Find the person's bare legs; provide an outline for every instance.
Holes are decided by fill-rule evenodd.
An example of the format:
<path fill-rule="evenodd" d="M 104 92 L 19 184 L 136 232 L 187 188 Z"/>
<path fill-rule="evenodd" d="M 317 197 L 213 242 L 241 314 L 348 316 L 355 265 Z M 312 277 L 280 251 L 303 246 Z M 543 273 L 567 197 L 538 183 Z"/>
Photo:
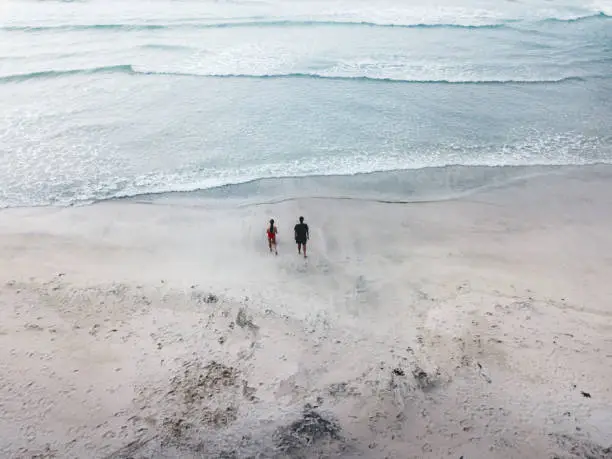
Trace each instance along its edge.
<path fill-rule="evenodd" d="M 301 254 L 302 252 L 302 247 L 303 249 L 304 258 L 307 258 L 306 251 L 306 243 L 297 243 L 298 249 L 298 254 Z"/>

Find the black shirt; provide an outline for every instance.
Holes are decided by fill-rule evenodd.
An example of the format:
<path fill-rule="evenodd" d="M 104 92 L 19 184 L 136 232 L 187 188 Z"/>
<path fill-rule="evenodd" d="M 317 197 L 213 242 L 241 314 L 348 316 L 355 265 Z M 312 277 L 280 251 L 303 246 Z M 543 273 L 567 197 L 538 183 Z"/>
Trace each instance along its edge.
<path fill-rule="evenodd" d="M 299 241 L 305 242 L 307 239 L 309 231 L 308 225 L 305 223 L 297 223 L 294 228 L 295 234 L 295 238 L 298 242 Z"/>

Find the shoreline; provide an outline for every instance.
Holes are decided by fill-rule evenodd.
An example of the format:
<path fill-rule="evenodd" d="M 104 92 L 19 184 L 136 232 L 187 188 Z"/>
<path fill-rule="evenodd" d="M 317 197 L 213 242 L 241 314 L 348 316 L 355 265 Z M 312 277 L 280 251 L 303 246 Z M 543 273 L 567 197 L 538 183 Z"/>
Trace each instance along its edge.
<path fill-rule="evenodd" d="M 165 201 L 178 205 L 183 201 L 215 203 L 224 208 L 228 203 L 248 205 L 274 203 L 290 200 L 315 198 L 320 199 L 358 199 L 405 203 L 431 202 L 461 199 L 467 196 L 509 186 L 517 182 L 553 175 L 596 174 L 600 171 L 604 173 L 612 168 L 612 164 L 601 162 L 583 164 L 476 165 L 460 165 L 428 166 L 405 169 L 396 169 L 340 174 L 317 174 L 255 178 L 199 188 L 164 190 L 140 190 L 117 195 L 87 197 L 65 202 L 56 196 L 53 202 L 31 204 L 21 203 L 0 207 L 0 211 L 10 209 L 57 208 L 81 207 L 113 202 L 135 202 L 160 204 Z"/>
<path fill-rule="evenodd" d="M 34 454 L 63 457 L 247 457 L 258 453 L 268 457 L 312 457 L 322 453 L 346 457 L 546 457 L 581 458 L 588 454 L 609 454 L 612 394 L 607 387 L 612 374 L 612 309 L 608 306 L 607 282 L 612 276 L 612 216 L 612 167 L 598 166 L 520 180 L 449 201 L 396 205 L 373 202 L 300 198 L 276 204 L 223 208 L 219 205 L 156 205 L 121 199 L 82 207 L 4 209 L 0 213 L 0 256 L 5 261 L 0 272 L 0 356 L 3 421 L 0 451 L 4 457 L 30 457 Z M 295 219 L 303 214 L 312 231 L 308 262 L 299 259 L 289 233 Z M 270 215 L 279 223 L 279 257 L 268 256 L 264 225 Z"/>

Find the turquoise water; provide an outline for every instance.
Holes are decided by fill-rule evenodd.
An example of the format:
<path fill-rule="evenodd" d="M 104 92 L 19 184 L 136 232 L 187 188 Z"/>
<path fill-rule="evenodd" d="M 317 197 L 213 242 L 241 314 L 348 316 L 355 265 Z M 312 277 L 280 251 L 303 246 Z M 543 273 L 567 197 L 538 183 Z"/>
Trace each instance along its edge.
<path fill-rule="evenodd" d="M 180 191 L 218 190 L 223 195 L 254 193 L 253 185 L 232 186 L 252 181 L 280 196 L 305 182 L 276 179 L 285 177 L 342 176 L 342 186 L 355 174 L 383 171 L 416 171 L 447 166 L 549 166 L 612 162 L 612 4 L 608 1 L 510 1 L 495 3 L 477 0 L 395 1 L 163 1 L 9 1 L 0 6 L 0 207 L 84 203 L 103 199 Z M 407 190 L 416 176 L 426 188 L 422 173 L 396 173 L 384 182 Z M 486 174 L 471 172 L 466 183 L 475 188 Z M 363 177 L 354 183 L 367 188 Z"/>

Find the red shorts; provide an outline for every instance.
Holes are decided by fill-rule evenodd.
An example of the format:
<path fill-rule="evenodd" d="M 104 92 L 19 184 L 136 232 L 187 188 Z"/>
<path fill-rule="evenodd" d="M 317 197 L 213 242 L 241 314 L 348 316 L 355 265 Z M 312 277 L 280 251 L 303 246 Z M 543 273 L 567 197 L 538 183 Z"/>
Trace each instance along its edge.
<path fill-rule="evenodd" d="M 276 237 L 275 233 L 272 233 L 268 231 L 267 233 L 268 237 L 268 239 L 270 242 L 274 242 L 275 244 L 275 237 Z"/>

